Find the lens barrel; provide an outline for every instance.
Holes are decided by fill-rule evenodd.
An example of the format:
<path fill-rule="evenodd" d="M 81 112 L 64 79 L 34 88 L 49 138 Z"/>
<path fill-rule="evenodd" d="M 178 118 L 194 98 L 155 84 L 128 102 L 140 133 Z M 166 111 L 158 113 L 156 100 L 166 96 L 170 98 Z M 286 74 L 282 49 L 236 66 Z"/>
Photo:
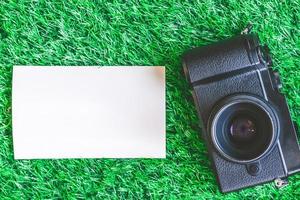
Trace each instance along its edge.
<path fill-rule="evenodd" d="M 209 124 L 209 130 L 211 138 L 213 144 L 220 154 L 229 160 L 236 162 L 245 163 L 252 162 L 262 157 L 268 153 L 273 146 L 278 137 L 279 124 L 277 115 L 269 104 L 260 98 L 253 96 L 240 94 L 242 95 L 235 95 L 227 98 L 219 103 L 212 113 Z"/>

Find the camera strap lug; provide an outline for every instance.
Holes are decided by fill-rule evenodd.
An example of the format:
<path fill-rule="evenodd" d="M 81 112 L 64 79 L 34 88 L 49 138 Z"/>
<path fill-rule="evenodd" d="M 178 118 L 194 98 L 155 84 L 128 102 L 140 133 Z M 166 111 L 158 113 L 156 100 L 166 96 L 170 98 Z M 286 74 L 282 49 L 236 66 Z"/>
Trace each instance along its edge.
<path fill-rule="evenodd" d="M 241 35 L 246 35 L 250 33 L 253 27 L 252 23 L 249 23 L 243 31 L 241 31 Z"/>
<path fill-rule="evenodd" d="M 279 189 L 280 189 L 288 185 L 288 181 L 289 180 L 285 179 L 278 178 L 274 180 L 275 186 Z"/>

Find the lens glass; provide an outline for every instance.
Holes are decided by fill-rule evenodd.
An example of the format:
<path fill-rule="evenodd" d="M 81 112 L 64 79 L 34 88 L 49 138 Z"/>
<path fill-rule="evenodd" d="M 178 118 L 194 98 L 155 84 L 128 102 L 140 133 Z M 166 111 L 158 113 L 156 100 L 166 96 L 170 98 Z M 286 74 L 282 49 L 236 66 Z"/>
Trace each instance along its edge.
<path fill-rule="evenodd" d="M 258 135 L 255 122 L 251 119 L 240 116 L 233 120 L 230 126 L 230 131 L 229 131 L 231 139 L 235 142 L 239 143 L 243 143 L 250 142 Z"/>

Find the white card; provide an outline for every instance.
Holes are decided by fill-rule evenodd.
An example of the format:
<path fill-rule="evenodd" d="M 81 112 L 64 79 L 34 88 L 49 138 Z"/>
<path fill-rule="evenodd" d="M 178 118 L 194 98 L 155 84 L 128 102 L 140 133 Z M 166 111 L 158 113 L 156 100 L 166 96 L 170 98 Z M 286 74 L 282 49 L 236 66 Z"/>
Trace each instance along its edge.
<path fill-rule="evenodd" d="M 81 158 L 165 158 L 166 153 L 165 120 L 165 72 L 164 67 L 121 66 L 115 67 L 84 67 L 74 66 L 70 67 L 54 66 L 13 66 L 12 99 L 13 141 L 15 159 Z"/>

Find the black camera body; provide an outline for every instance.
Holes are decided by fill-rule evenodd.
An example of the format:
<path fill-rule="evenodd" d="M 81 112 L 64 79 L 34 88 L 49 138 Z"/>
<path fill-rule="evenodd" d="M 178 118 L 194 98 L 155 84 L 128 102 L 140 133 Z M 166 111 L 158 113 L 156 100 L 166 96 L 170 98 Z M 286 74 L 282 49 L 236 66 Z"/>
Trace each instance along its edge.
<path fill-rule="evenodd" d="M 280 178 L 284 178 L 300 170 L 300 152 L 296 132 L 296 125 L 292 122 L 286 100 L 279 90 L 281 85 L 278 73 L 272 69 L 270 56 L 266 46 L 261 46 L 257 34 L 244 34 L 214 44 L 190 50 L 183 55 L 183 65 L 185 74 L 193 89 L 193 96 L 203 130 L 203 137 L 206 142 L 208 150 L 219 185 L 222 192 L 227 192 L 259 184 Z"/>

